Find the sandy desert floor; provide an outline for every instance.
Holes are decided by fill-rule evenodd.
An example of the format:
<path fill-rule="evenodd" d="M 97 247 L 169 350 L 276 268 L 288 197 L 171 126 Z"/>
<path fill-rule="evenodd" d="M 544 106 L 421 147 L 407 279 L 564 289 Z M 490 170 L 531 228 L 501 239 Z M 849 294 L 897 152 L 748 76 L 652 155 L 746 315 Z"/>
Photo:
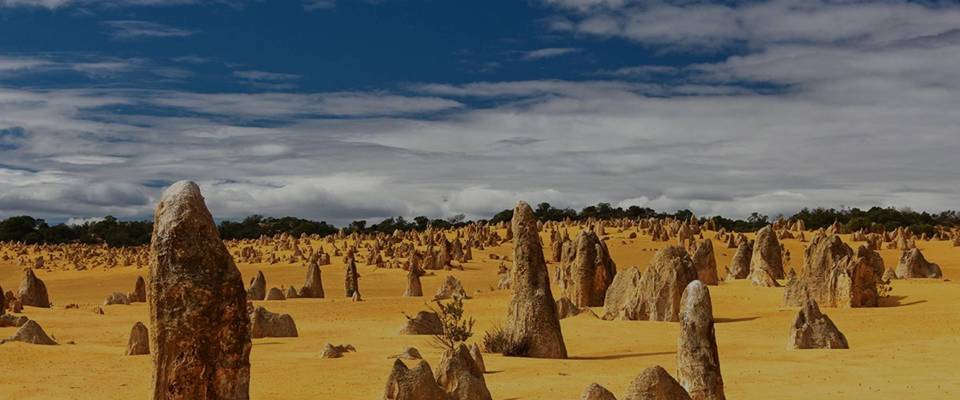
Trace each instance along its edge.
<path fill-rule="evenodd" d="M 787 350 L 787 333 L 798 309 L 781 306 L 783 288 L 754 288 L 746 280 L 710 287 L 726 395 L 732 399 L 840 399 L 869 397 L 875 399 L 960 399 L 960 374 L 955 367 L 960 355 L 960 284 L 948 279 L 960 275 L 960 250 L 947 242 L 917 242 L 928 260 L 940 264 L 947 280 L 894 281 L 892 293 L 879 308 L 823 309 L 847 336 L 851 350 Z M 405 271 L 360 265 L 362 302 L 356 304 L 343 296 L 343 258 L 334 256 L 333 264 L 322 268 L 327 298 L 256 302 L 272 311 L 292 314 L 301 337 L 255 339 L 251 357 L 252 368 L 251 399 L 380 399 L 393 362 L 387 357 L 415 345 L 433 367 L 441 354 L 425 336 L 403 336 L 396 334 L 408 314 L 424 309 L 426 298 L 401 298 L 405 285 Z M 143 399 L 150 392 L 151 357 L 123 355 L 132 325 L 138 321 L 149 322 L 146 304 L 104 306 L 104 316 L 90 311 L 114 291 L 130 292 L 137 276 L 147 276 L 146 268 L 93 269 L 88 271 L 36 272 L 47 283 L 53 309 L 26 308 L 24 313 L 41 324 L 62 345 L 42 346 L 14 343 L 0 345 L 0 399 Z M 488 371 L 487 384 L 495 399 L 578 399 L 588 383 L 597 382 L 619 395 L 641 370 L 658 363 L 675 375 L 678 323 L 605 321 L 583 314 L 561 321 L 570 360 L 540 360 L 484 354 Z M 425 294 L 430 297 L 448 273 L 457 276 L 474 298 L 466 302 L 466 312 L 477 320 L 475 340 L 505 317 L 510 291 L 494 291 L 498 261 L 489 259 L 487 253 L 511 254 L 511 244 L 474 252 L 464 271 L 440 271 L 422 278 Z M 656 250 L 667 244 L 649 242 L 649 238 L 625 239 L 625 233 L 610 234 L 607 243 L 619 269 L 637 265 L 643 269 Z M 239 264 L 245 282 L 262 269 L 269 287 L 302 285 L 305 267 L 286 264 Z M 23 273 L 20 266 L 0 261 L 0 286 L 16 291 Z M 339 359 L 321 359 L 318 352 L 327 343 L 353 345 L 359 350 Z M 792 239 L 783 241 L 793 257 L 788 266 L 799 268 L 804 244 Z M 735 252 L 714 241 L 720 274 Z M 900 250 L 881 250 L 886 267 L 895 267 Z M 0 328 L 0 338 L 12 335 L 17 328 Z M 68 303 L 78 303 L 81 309 L 63 309 Z"/>

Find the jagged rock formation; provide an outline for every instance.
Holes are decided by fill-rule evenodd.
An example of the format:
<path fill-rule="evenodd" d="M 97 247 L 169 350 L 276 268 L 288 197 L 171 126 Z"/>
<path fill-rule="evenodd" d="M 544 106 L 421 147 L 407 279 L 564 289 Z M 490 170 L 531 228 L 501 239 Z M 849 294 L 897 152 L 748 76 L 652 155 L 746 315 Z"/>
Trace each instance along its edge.
<path fill-rule="evenodd" d="M 686 288 L 683 295 L 681 317 L 681 329 L 678 341 L 677 361 L 678 365 L 678 381 L 689 394 L 692 399 L 717 400 L 725 399 L 714 327 L 711 298 L 707 286 L 699 281 L 693 281 Z"/>
<path fill-rule="evenodd" d="M 504 330 L 512 342 L 525 344 L 526 356 L 541 358 L 567 358 L 567 353 L 550 286 L 549 278 L 538 232 L 538 226 L 531 207 L 522 201 L 515 207 L 511 227 L 515 237 L 513 254 L 514 266 L 512 270 L 513 296 L 510 303 Z"/>
<path fill-rule="evenodd" d="M 423 295 L 422 285 L 420 280 L 420 276 L 423 275 L 423 271 L 415 265 L 414 265 L 409 268 L 407 275 L 407 286 L 403 295 L 405 297 L 422 297 Z"/>
<path fill-rule="evenodd" d="M 28 320 L 17 330 L 13 336 L 4 340 L 3 342 L 17 341 L 25 343 L 41 345 L 58 345 L 55 341 L 51 339 L 37 322 L 32 320 Z"/>
<path fill-rule="evenodd" d="M 146 289 L 146 285 L 144 280 L 142 276 L 138 276 L 136 281 L 134 290 L 128 294 L 128 298 L 131 303 L 136 302 L 147 302 Z"/>
<path fill-rule="evenodd" d="M 622 400 L 688 400 L 692 398 L 686 391 L 668 372 L 658 365 L 648 368 L 641 372 L 631 383 L 628 387 Z"/>
<path fill-rule="evenodd" d="M 449 275 L 445 279 L 434 296 L 434 300 L 439 300 L 455 298 L 464 299 L 470 299 L 461 283 L 456 277 Z"/>
<path fill-rule="evenodd" d="M 753 253 L 751 259 L 750 268 L 751 280 L 755 285 L 770 286 L 769 281 L 765 275 L 767 275 L 774 280 L 779 279 L 783 279 L 785 276 L 782 257 L 782 250 L 776 235 L 771 226 L 767 226 L 758 231 L 754 244 Z"/>
<path fill-rule="evenodd" d="M 608 296 L 604 309 L 604 319 L 648 320 L 657 321 L 678 321 L 682 294 L 687 285 L 698 277 L 689 255 L 682 247 L 671 246 L 660 250 L 653 258 L 649 267 L 638 279 L 628 279 L 612 285 L 614 292 Z M 629 278 L 635 278 L 640 272 L 632 273 Z"/>
<path fill-rule="evenodd" d="M 349 344 L 345 345 L 334 345 L 327 343 L 321 351 L 320 358 L 342 358 L 345 353 L 350 352 L 356 352 L 356 350 L 353 346 Z"/>
<path fill-rule="evenodd" d="M 46 286 L 44 282 L 35 275 L 32 269 L 28 268 L 24 270 L 25 275 L 21 283 L 17 294 L 17 298 L 22 306 L 30 306 L 43 308 L 47 308 L 51 307 Z"/>
<path fill-rule="evenodd" d="M 899 279 L 920 278 L 942 278 L 942 272 L 939 265 L 927 261 L 919 249 L 913 248 L 914 249 L 905 250 L 900 257 L 899 262 L 895 270 L 896 277 Z"/>
<path fill-rule="evenodd" d="M 261 301 L 265 299 L 267 293 L 266 288 L 266 280 L 264 275 L 262 271 L 258 271 L 256 277 L 252 279 L 249 286 L 247 290 L 247 296 L 249 300 L 256 300 Z"/>
<path fill-rule="evenodd" d="M 878 305 L 877 277 L 875 273 L 876 266 L 872 265 L 880 256 L 862 245 L 857 254 L 836 235 L 826 235 L 818 233 L 811 240 L 805 251 L 803 270 L 797 278 L 789 281 L 784 294 L 784 303 L 789 306 L 803 306 L 808 299 L 813 299 L 819 304 L 829 307 L 874 307 Z"/>
<path fill-rule="evenodd" d="M 413 317 L 407 316 L 407 320 L 400 330 L 400 335 L 428 335 L 441 334 L 443 330 L 442 322 L 436 313 L 428 311 L 420 311 Z"/>
<path fill-rule="evenodd" d="M 252 310 L 250 318 L 251 322 L 251 338 L 278 337 L 298 337 L 298 333 L 296 325 L 292 317 L 288 314 L 273 313 L 258 305 Z"/>
<path fill-rule="evenodd" d="M 749 276 L 750 270 L 750 262 L 753 251 L 753 242 L 749 241 L 745 241 L 738 246 L 736 246 L 737 250 L 732 259 L 728 269 L 729 273 L 725 278 L 726 281 L 745 279 Z"/>
<path fill-rule="evenodd" d="M 129 356 L 150 354 L 149 343 L 149 333 L 147 327 L 142 322 L 138 322 L 133 325 L 129 338 L 127 348 L 125 355 Z"/>
<path fill-rule="evenodd" d="M 822 314 L 816 302 L 812 300 L 807 300 L 791 327 L 788 342 L 788 348 L 793 349 L 845 349 L 849 348 L 845 337 L 834 324 L 827 315 Z"/>
<path fill-rule="evenodd" d="M 560 276 L 559 283 L 564 294 L 578 307 L 602 306 L 608 288 L 611 284 L 616 274 L 616 266 L 609 254 L 606 244 L 592 231 L 586 230 L 580 232 L 574 245 L 566 253 L 560 257 L 566 261 L 560 266 Z"/>
<path fill-rule="evenodd" d="M 119 292 L 115 292 L 108 296 L 104 301 L 103 305 L 107 306 L 108 305 L 129 305 L 130 301 L 126 294 Z"/>
<path fill-rule="evenodd" d="M 611 392 L 602 386 L 596 383 L 591 383 L 585 390 L 581 396 L 581 400 L 616 400 L 616 399 L 612 392 Z"/>
<path fill-rule="evenodd" d="M 303 298 L 324 298 L 325 295 L 322 283 L 321 271 L 317 263 L 310 263 L 307 267 L 307 272 L 304 284 L 299 291 L 298 297 Z"/>
<path fill-rule="evenodd" d="M 154 363 L 153 399 L 249 399 L 249 354 L 251 347 L 249 318 L 246 303 L 246 293 L 240 273 L 222 241 L 197 185 L 188 181 L 180 181 L 172 185 L 164 192 L 156 209 L 150 252 L 149 307 L 152 327 L 150 340 Z"/>
<path fill-rule="evenodd" d="M 713 248 L 712 241 L 708 239 L 695 241 L 695 247 L 691 257 L 695 268 L 697 272 L 698 280 L 708 285 L 719 285 L 719 278 L 717 268 L 716 259 Z"/>
<path fill-rule="evenodd" d="M 447 349 L 443 353 L 434 374 L 437 382 L 443 390 L 447 392 L 452 399 L 465 400 L 492 400 L 492 396 L 487 388 L 483 373 L 478 367 L 465 344 L 461 343 L 454 349 Z"/>
<path fill-rule="evenodd" d="M 452 400 L 442 388 L 437 383 L 428 363 L 422 360 L 418 362 L 415 367 L 411 369 L 406 366 L 400 359 L 395 360 L 393 369 L 387 380 L 384 397 L 384 400 Z"/>

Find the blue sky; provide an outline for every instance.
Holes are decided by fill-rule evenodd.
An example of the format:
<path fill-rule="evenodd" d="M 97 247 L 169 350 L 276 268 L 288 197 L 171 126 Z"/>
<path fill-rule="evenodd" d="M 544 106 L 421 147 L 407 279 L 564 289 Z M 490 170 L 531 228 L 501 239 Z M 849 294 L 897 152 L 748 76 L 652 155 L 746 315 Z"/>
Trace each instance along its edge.
<path fill-rule="evenodd" d="M 578 208 L 601 201 L 669 210 L 688 208 L 700 214 L 790 213 L 803 206 L 905 206 L 932 211 L 957 208 L 960 87 L 960 6 L 955 2 L 784 0 L 746 2 L 591 0 L 469 1 L 414 1 L 0 0 L 0 217 L 25 213 L 57 221 L 113 214 L 122 218 L 148 218 L 162 186 L 179 179 L 197 180 L 218 218 L 235 218 L 254 213 L 320 218 L 335 222 L 400 215 L 485 217 L 522 199 Z"/>

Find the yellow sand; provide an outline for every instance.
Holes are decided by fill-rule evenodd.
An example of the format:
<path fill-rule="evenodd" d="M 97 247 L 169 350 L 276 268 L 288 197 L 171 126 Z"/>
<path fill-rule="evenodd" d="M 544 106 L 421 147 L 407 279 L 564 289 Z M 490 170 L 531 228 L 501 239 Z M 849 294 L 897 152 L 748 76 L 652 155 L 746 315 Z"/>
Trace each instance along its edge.
<path fill-rule="evenodd" d="M 787 334 L 797 309 L 781 307 L 783 288 L 756 288 L 743 281 L 711 288 L 720 358 L 726 393 L 729 399 L 960 399 L 960 307 L 960 285 L 948 280 L 895 281 L 892 294 L 879 309 L 824 309 L 848 338 L 851 350 L 787 351 Z M 270 338 L 253 340 L 251 397 L 255 399 L 380 399 L 393 361 L 387 358 L 408 346 L 416 346 L 434 367 L 440 355 L 425 336 L 401 336 L 396 333 L 408 315 L 422 309 L 448 271 L 423 278 L 425 298 L 402 298 L 406 272 L 361 266 L 360 287 L 366 301 L 357 304 L 343 297 L 343 260 L 335 256 L 332 265 L 322 267 L 324 284 L 328 298 L 262 302 L 271 311 L 292 314 L 299 329 L 300 338 Z M 97 268 L 91 271 L 37 272 L 47 284 L 54 309 L 26 308 L 25 313 L 58 339 L 60 346 L 40 346 L 17 343 L 0 344 L 0 399 L 148 399 L 151 375 L 150 356 L 123 356 L 131 326 L 138 320 L 149 324 L 146 304 L 104 306 L 105 316 L 89 311 L 113 291 L 131 291 L 137 275 L 147 276 L 147 269 L 123 268 L 108 270 Z M 676 323 L 598 320 L 585 314 L 561 321 L 570 360 L 538 360 L 485 354 L 488 386 L 495 399 L 578 399 L 586 386 L 595 381 L 619 395 L 641 370 L 658 363 L 675 375 L 678 327 Z M 494 291 L 498 261 L 489 259 L 487 253 L 510 254 L 510 245 L 475 252 L 465 271 L 448 272 L 458 277 L 474 298 L 466 302 L 467 313 L 477 319 L 475 340 L 505 316 L 510 292 Z M 645 266 L 656 250 L 667 244 L 650 242 L 646 237 L 631 241 L 618 232 L 607 243 L 619 268 Z M 302 286 L 305 268 L 291 265 L 241 265 L 245 281 L 262 269 L 270 286 Z M 947 278 L 960 276 L 960 250 L 946 242 L 918 242 L 928 260 L 939 263 Z M 0 284 L 5 290 L 16 289 L 22 276 L 21 267 L 0 261 Z M 319 352 L 326 343 L 354 345 L 359 350 L 340 359 L 320 359 Z M 789 266 L 799 268 L 803 245 L 795 240 L 784 241 L 792 256 Z M 720 274 L 735 252 L 714 241 Z M 887 267 L 895 266 L 899 250 L 882 250 Z M 16 328 L 0 328 L 0 338 L 12 335 Z M 63 309 L 68 302 L 81 304 L 80 310 Z"/>

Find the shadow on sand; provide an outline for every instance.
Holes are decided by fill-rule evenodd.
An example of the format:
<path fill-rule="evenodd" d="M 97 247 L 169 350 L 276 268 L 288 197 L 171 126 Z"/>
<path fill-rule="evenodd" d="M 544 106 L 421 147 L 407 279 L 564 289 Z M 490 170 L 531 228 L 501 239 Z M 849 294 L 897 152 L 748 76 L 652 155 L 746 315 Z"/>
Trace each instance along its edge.
<path fill-rule="evenodd" d="M 892 296 L 883 297 L 879 299 L 879 307 L 897 307 L 908 306 L 917 304 L 926 303 L 928 300 L 919 300 L 908 302 L 903 302 L 908 296 L 900 296 L 890 295 Z"/>
<path fill-rule="evenodd" d="M 751 317 L 729 318 L 714 318 L 714 322 L 717 323 L 728 323 L 743 322 L 752 321 L 757 319 L 761 317 L 757 316 L 753 316 Z"/>

